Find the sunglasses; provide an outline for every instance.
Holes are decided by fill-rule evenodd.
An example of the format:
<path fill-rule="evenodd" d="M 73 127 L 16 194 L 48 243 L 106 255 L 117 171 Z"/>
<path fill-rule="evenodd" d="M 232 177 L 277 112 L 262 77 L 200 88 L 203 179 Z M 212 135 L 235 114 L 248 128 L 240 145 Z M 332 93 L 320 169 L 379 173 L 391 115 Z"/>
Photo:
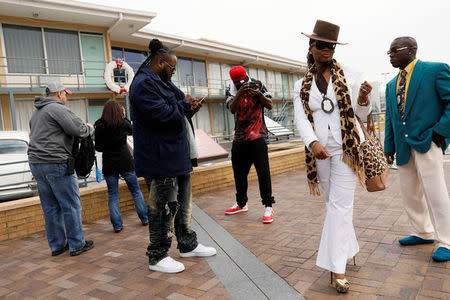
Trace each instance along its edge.
<path fill-rule="evenodd" d="M 176 67 L 177 66 L 173 66 L 170 64 L 165 60 L 163 60 L 169 67 L 171 71 L 175 71 Z"/>
<path fill-rule="evenodd" d="M 400 51 L 407 49 L 414 48 L 412 47 L 405 46 L 405 47 L 396 48 L 392 48 L 387 51 L 387 55 L 390 55 L 391 53 L 394 54 L 398 53 Z"/>
<path fill-rule="evenodd" d="M 336 44 L 335 43 L 331 43 L 322 41 L 317 41 L 313 43 L 318 50 L 325 50 L 323 49 L 327 48 L 331 50 L 334 50 L 336 46 Z"/>

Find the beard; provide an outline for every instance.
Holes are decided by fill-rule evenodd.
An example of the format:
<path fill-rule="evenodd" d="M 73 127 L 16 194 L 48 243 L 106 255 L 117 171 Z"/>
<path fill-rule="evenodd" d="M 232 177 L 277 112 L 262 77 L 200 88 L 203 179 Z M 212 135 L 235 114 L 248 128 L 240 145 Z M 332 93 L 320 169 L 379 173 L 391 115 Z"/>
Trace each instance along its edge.
<path fill-rule="evenodd" d="M 172 74 L 172 73 L 168 71 L 165 69 L 164 68 L 163 72 L 162 72 L 160 77 L 162 80 L 167 82 L 171 80 Z"/>

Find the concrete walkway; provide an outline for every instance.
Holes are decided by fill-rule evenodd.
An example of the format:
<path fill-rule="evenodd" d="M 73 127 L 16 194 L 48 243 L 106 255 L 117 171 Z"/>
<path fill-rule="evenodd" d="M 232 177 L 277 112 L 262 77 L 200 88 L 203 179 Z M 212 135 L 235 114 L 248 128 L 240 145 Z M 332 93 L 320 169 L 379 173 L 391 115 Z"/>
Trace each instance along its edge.
<path fill-rule="evenodd" d="M 391 173 L 388 190 L 376 193 L 367 193 L 358 187 L 355 201 L 354 222 L 360 247 L 355 266 L 349 262 L 347 272 L 351 285 L 351 291 L 345 295 L 339 295 L 329 284 L 329 273 L 315 266 L 315 262 L 325 211 L 324 200 L 308 196 L 304 170 L 273 176 L 275 222 L 268 225 L 262 224 L 263 207 L 259 200 L 257 181 L 249 184 L 249 212 L 232 216 L 225 216 L 223 211 L 234 203 L 234 186 L 196 196 L 193 214 L 193 227 L 197 232 L 201 243 L 217 246 L 218 256 L 209 258 L 180 258 L 174 242 L 169 254 L 185 264 L 187 270 L 178 274 L 165 274 L 149 271 L 145 253 L 148 240 L 148 229 L 139 225 L 139 220 L 134 212 L 124 212 L 124 230 L 118 234 L 114 234 L 108 218 L 88 223 L 84 226 L 86 238 L 95 240 L 95 248 L 77 257 L 70 257 L 67 252 L 57 257 L 51 257 L 44 233 L 36 234 L 28 238 L 0 242 L 0 299 L 232 299 L 302 299 L 302 295 L 308 299 L 450 299 L 450 262 L 438 263 L 432 261 L 431 256 L 435 245 L 404 247 L 398 246 L 397 239 L 408 234 L 410 227 L 406 214 L 403 210 L 398 185 L 398 176 L 396 170 Z M 445 167 L 447 182 L 450 183 L 450 156 L 446 155 Z"/>

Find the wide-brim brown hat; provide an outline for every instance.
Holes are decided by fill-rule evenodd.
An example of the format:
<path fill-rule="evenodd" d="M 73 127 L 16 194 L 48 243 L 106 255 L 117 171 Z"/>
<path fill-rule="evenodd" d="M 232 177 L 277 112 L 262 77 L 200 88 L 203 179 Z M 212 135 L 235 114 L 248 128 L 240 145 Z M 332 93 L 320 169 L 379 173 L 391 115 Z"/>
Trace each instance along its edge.
<path fill-rule="evenodd" d="M 344 45 L 348 43 L 346 43 L 338 42 L 338 37 L 340 29 L 341 28 L 337 25 L 321 20 L 317 20 L 312 34 L 307 34 L 303 32 L 300 33 L 312 39 L 326 42 Z"/>

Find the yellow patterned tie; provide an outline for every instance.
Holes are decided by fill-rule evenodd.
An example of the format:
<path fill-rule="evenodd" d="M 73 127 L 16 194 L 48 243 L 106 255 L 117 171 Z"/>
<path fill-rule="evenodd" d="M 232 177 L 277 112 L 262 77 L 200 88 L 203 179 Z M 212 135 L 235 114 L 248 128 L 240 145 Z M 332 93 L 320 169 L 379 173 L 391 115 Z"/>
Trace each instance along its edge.
<path fill-rule="evenodd" d="M 406 92 L 405 94 L 406 86 L 406 76 L 407 72 L 404 70 L 403 69 L 400 73 L 400 80 L 397 92 L 397 102 L 398 110 L 400 114 L 401 118 L 403 118 L 405 109 L 405 104 Z"/>

